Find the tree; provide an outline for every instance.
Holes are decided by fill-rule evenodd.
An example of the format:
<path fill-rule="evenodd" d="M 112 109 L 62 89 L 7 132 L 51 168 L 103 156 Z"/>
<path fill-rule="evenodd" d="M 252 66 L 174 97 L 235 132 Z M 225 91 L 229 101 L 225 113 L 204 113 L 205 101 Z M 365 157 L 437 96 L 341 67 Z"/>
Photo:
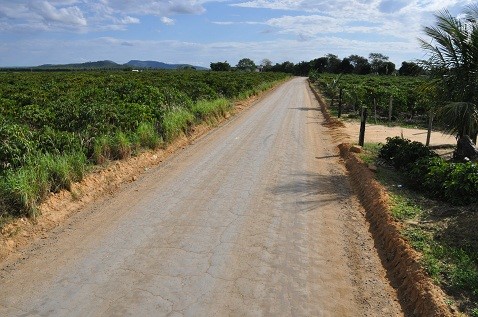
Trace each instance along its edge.
<path fill-rule="evenodd" d="M 387 61 L 385 62 L 384 62 L 378 67 L 378 71 L 377 71 L 379 75 L 390 75 L 395 72 L 395 65 L 393 62 Z"/>
<path fill-rule="evenodd" d="M 399 75 L 404 76 L 416 76 L 421 75 L 424 71 L 422 67 L 416 63 L 412 62 L 404 62 L 406 61 L 402 62 L 402 65 L 398 71 Z"/>
<path fill-rule="evenodd" d="M 255 71 L 257 67 L 256 65 L 251 59 L 247 58 L 244 58 L 240 60 L 236 66 L 237 69 L 245 71 Z"/>
<path fill-rule="evenodd" d="M 269 71 L 272 67 L 272 62 L 268 59 L 263 59 L 261 62 L 260 67 L 261 65 L 262 71 Z"/>
<path fill-rule="evenodd" d="M 343 58 L 339 65 L 339 72 L 342 73 L 348 74 L 353 72 L 354 68 L 354 67 L 351 63 L 350 59 L 346 58 Z"/>
<path fill-rule="evenodd" d="M 210 67 L 212 71 L 230 71 L 231 69 L 231 68 L 230 64 L 226 61 L 224 62 L 210 63 Z"/>
<path fill-rule="evenodd" d="M 303 61 L 294 66 L 294 75 L 301 76 L 308 76 L 309 73 L 311 69 L 311 62 L 307 62 Z"/>
<path fill-rule="evenodd" d="M 354 68 L 353 73 L 362 75 L 369 74 L 371 71 L 371 66 L 367 58 L 357 55 L 350 55 L 348 58 L 350 62 Z"/>
<path fill-rule="evenodd" d="M 327 64 L 326 71 L 330 73 L 340 73 L 340 67 L 341 61 L 338 57 L 337 55 L 332 54 L 328 54 L 324 57 L 327 59 Z"/>
<path fill-rule="evenodd" d="M 322 57 L 313 60 L 310 62 L 311 66 L 311 69 L 316 71 L 320 73 L 322 73 L 326 71 L 328 63 L 328 59 L 326 57 Z"/>
<path fill-rule="evenodd" d="M 383 65 L 389 61 L 389 57 L 384 55 L 380 53 L 370 53 L 369 55 L 369 59 L 371 67 L 371 71 L 374 73 L 381 74 L 380 72 L 386 71 L 386 66 Z"/>
<path fill-rule="evenodd" d="M 468 6 L 459 18 L 454 17 L 446 10 L 442 11 L 435 15 L 437 25 L 424 28 L 424 32 L 430 39 L 421 41 L 422 47 L 428 54 L 429 58 L 425 63 L 426 67 L 437 82 L 440 88 L 439 95 L 439 102 L 443 105 L 438 111 L 438 118 L 447 125 L 450 132 L 457 133 L 457 152 L 460 152 L 461 139 L 470 136 L 476 140 L 478 129 L 478 24 L 478 5 Z"/>

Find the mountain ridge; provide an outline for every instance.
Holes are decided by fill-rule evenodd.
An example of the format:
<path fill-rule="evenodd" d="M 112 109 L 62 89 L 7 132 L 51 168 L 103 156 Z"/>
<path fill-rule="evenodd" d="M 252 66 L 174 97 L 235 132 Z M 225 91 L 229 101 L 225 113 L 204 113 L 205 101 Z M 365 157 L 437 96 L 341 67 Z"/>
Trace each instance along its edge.
<path fill-rule="evenodd" d="M 131 60 L 128 62 L 123 64 L 119 64 L 110 60 L 103 60 L 99 61 L 80 63 L 58 64 L 45 64 L 33 67 L 33 68 L 38 69 L 103 69 L 123 69 L 127 70 L 128 68 L 141 69 L 167 69 L 171 70 L 178 69 L 186 69 L 207 70 L 208 68 L 186 64 L 170 64 L 162 62 L 155 61 L 151 61 Z"/>

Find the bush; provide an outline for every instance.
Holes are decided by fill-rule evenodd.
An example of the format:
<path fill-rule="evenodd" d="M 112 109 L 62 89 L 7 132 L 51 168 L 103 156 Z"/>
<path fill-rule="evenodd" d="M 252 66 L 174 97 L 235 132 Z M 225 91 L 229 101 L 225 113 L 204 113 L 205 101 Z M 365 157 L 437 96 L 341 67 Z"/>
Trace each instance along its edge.
<path fill-rule="evenodd" d="M 478 201 L 477 192 L 478 194 L 478 165 L 475 163 L 468 162 L 466 163 L 451 163 L 450 165 L 448 177 L 443 184 L 444 190 L 444 197 L 452 203 L 462 205 Z M 433 179 L 433 173 L 429 176 Z"/>
<path fill-rule="evenodd" d="M 420 142 L 413 141 L 399 137 L 395 137 L 391 138 L 387 138 L 387 142 L 381 149 L 378 156 L 385 161 L 393 166 L 397 169 L 407 169 L 411 168 L 414 163 L 423 158 L 430 158 L 438 156 L 434 152 Z"/>
<path fill-rule="evenodd" d="M 46 126 L 36 132 L 34 138 L 37 145 L 38 150 L 44 153 L 50 153 L 57 154 L 75 152 L 84 150 L 81 143 L 81 139 L 78 133 L 63 131 L 56 130 L 48 126 Z"/>
<path fill-rule="evenodd" d="M 478 191 L 478 164 L 469 162 L 467 163 L 450 163 L 439 157 L 430 157 L 417 160 L 406 174 L 407 182 L 410 186 L 420 191 L 425 193 L 433 198 L 449 202 L 456 205 L 464 205 L 478 201 L 476 194 Z"/>
<path fill-rule="evenodd" d="M 405 177 L 408 185 L 436 199 L 447 201 L 454 204 L 461 205 L 477 202 L 478 184 L 478 165 L 472 162 L 464 163 L 450 163 L 441 158 L 428 148 L 418 142 L 413 142 L 402 138 L 397 137 L 393 138 L 387 138 L 387 144 L 384 145 L 379 152 L 379 157 L 393 166 L 398 170 L 405 171 Z"/>

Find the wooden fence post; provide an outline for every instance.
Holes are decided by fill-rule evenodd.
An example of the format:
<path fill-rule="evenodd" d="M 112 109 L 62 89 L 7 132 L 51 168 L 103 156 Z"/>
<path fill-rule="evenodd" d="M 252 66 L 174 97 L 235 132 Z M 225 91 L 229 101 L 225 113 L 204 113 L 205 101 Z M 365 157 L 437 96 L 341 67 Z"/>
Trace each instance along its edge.
<path fill-rule="evenodd" d="M 359 145 L 362 146 L 364 145 L 365 130 L 368 111 L 367 107 L 363 107 L 362 109 L 361 122 L 359 140 Z"/>
<path fill-rule="evenodd" d="M 374 119 L 376 125 L 377 123 L 377 101 L 375 97 L 374 99 Z"/>
<path fill-rule="evenodd" d="M 339 95 L 339 99 L 338 103 L 339 101 L 338 108 L 338 118 L 340 118 L 342 113 L 342 102 L 343 90 L 344 89 L 340 88 Z"/>
<path fill-rule="evenodd" d="M 429 146 L 431 137 L 432 128 L 433 124 L 434 114 L 432 109 L 430 109 L 429 114 L 428 130 L 427 133 L 426 146 Z"/>
<path fill-rule="evenodd" d="M 393 106 L 393 96 L 390 96 L 389 107 L 389 117 L 388 119 L 390 125 L 392 120 Z"/>

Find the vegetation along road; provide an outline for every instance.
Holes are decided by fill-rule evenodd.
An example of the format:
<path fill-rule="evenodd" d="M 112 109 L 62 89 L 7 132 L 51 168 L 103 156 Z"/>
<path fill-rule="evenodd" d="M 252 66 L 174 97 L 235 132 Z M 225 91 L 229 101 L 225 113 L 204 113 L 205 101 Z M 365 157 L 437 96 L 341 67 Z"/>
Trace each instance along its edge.
<path fill-rule="evenodd" d="M 75 215 L 20 259 L 0 271 L 0 316 L 36 315 L 63 316 L 183 316 L 241 316 L 260 315 L 283 316 L 403 316 L 393 289 L 386 278 L 359 204 L 353 196 L 343 167 L 340 163 L 334 142 L 323 125 L 317 103 L 310 91 L 305 78 L 296 78 L 281 85 L 254 106 L 174 155 L 139 179 Z"/>

